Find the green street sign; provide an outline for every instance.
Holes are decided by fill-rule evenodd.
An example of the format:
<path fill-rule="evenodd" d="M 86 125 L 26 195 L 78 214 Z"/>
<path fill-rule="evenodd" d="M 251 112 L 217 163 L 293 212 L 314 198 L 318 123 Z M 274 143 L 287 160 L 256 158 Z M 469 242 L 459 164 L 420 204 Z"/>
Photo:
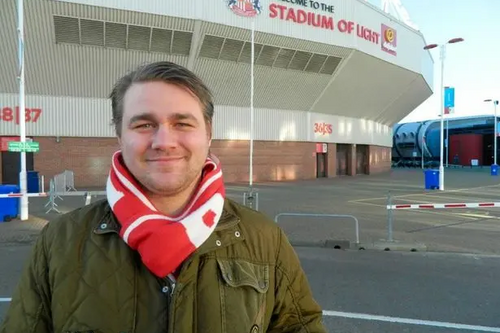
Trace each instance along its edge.
<path fill-rule="evenodd" d="M 8 145 L 8 151 L 13 152 L 39 152 L 39 142 L 28 142 L 11 141 Z"/>

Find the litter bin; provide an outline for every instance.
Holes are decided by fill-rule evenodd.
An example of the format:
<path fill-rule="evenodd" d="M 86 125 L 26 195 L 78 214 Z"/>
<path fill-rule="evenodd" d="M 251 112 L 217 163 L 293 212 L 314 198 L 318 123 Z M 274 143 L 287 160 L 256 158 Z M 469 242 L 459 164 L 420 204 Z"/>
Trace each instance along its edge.
<path fill-rule="evenodd" d="M 429 169 L 424 171 L 425 179 L 425 189 L 438 189 L 439 187 L 439 170 Z"/>
<path fill-rule="evenodd" d="M 7 222 L 11 220 L 16 218 L 19 214 L 19 198 L 0 198 L 0 222 Z M 0 194 L 20 193 L 20 188 L 16 185 L 0 185 Z"/>
<path fill-rule="evenodd" d="M 27 192 L 30 193 L 38 193 L 39 191 L 39 172 L 37 171 L 27 171 Z"/>
<path fill-rule="evenodd" d="M 493 176 L 497 176 L 498 174 L 498 165 L 494 164 L 492 165 L 491 166 L 491 175 Z"/>

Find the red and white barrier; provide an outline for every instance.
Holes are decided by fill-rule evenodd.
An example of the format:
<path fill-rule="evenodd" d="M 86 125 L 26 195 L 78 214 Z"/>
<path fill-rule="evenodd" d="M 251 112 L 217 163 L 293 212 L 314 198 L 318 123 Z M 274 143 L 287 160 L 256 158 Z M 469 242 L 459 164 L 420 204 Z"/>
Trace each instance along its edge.
<path fill-rule="evenodd" d="M 11 193 L 9 194 L 0 194 L 0 199 L 3 198 L 12 198 L 19 197 L 17 198 L 24 196 L 20 193 Z M 50 195 L 49 193 L 45 193 L 41 192 L 43 193 L 27 193 L 26 196 L 29 197 L 46 197 Z"/>
<path fill-rule="evenodd" d="M 500 207 L 500 202 L 483 202 L 481 203 L 453 203 L 431 204 L 405 204 L 387 205 L 387 210 L 408 210 L 429 209 L 443 209 L 466 208 L 489 208 Z"/>

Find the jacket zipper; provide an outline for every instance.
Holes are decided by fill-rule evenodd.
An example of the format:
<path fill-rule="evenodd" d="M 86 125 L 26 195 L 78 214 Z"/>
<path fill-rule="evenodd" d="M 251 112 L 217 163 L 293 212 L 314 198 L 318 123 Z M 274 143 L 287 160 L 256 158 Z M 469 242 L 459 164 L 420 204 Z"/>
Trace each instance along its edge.
<path fill-rule="evenodd" d="M 167 295 L 167 310 L 168 316 L 170 319 L 170 309 L 174 291 L 175 290 L 176 282 L 175 278 L 171 274 L 164 278 L 165 283 L 167 284 L 164 286 L 162 291 Z"/>
<path fill-rule="evenodd" d="M 171 311 L 171 306 L 173 302 L 174 298 L 174 292 L 176 288 L 176 282 L 177 284 L 175 277 L 171 274 L 170 274 L 164 279 L 168 285 L 169 291 L 167 298 L 167 307 L 168 321 L 167 325 L 169 328 L 168 332 L 169 331 L 170 333 L 170 327 L 174 331 L 174 327 L 173 323 L 174 317 L 172 309 Z M 183 265 L 179 271 L 178 275 L 179 277 L 188 265 L 193 259 L 192 257 L 189 257 Z"/>

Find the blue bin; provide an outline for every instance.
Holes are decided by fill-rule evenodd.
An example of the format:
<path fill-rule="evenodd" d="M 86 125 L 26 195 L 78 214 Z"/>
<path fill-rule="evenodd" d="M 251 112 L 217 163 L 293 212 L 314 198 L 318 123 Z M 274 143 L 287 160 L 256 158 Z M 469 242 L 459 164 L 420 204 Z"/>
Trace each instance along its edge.
<path fill-rule="evenodd" d="M 4 222 L 9 221 L 18 217 L 19 213 L 19 198 L 0 198 L 0 222 Z M 0 185 L 0 194 L 20 193 L 20 187 L 16 185 Z"/>
<path fill-rule="evenodd" d="M 429 169 L 424 171 L 425 179 L 425 189 L 438 189 L 439 187 L 439 170 Z"/>
<path fill-rule="evenodd" d="M 491 175 L 494 176 L 498 176 L 498 165 L 494 164 L 492 165 L 491 166 Z"/>
<path fill-rule="evenodd" d="M 39 172 L 37 171 L 27 171 L 27 192 L 30 193 L 39 193 Z"/>

